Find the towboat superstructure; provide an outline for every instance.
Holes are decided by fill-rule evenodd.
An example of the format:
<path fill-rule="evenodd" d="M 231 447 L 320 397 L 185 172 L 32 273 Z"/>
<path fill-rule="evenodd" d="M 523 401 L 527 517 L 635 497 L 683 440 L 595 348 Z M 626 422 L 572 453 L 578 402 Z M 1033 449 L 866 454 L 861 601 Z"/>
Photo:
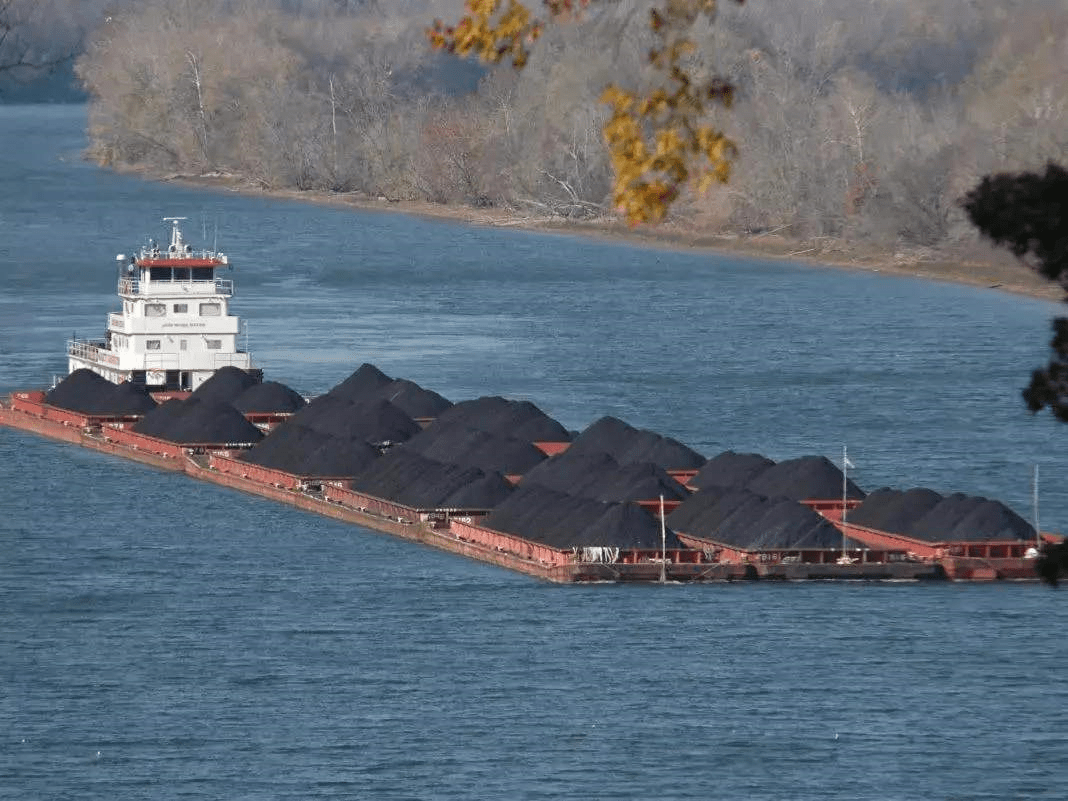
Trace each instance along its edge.
<path fill-rule="evenodd" d="M 233 281 L 217 276 L 217 271 L 230 265 L 226 256 L 213 250 L 196 251 L 184 241 L 178 224 L 187 218 L 170 216 L 171 230 L 170 245 L 162 251 L 152 239 L 130 258 L 120 253 L 116 258 L 119 267 L 118 294 L 122 302 L 122 312 L 109 314 L 103 341 L 72 339 L 68 344 L 69 372 L 86 367 L 115 383 L 130 381 L 157 390 L 194 390 L 224 365 L 252 370 L 250 354 L 237 348 L 242 321 L 229 313 L 228 303 L 233 294 Z"/>

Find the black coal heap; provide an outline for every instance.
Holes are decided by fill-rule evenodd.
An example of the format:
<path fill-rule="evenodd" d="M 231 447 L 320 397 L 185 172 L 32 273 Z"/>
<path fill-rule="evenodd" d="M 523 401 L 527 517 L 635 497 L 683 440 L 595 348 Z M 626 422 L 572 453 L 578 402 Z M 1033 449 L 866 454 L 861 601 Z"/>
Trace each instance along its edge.
<path fill-rule="evenodd" d="M 231 366 L 225 366 L 218 370 L 195 390 L 190 397 L 205 401 L 220 402 L 230 404 L 249 388 L 261 382 L 260 378 L 242 369 Z"/>
<path fill-rule="evenodd" d="M 628 503 L 609 503 L 566 494 L 537 485 L 520 487 L 485 518 L 482 524 L 491 529 L 512 534 L 556 548 L 565 549 L 576 547 L 612 547 L 642 549 L 661 549 L 661 533 L 659 521 L 636 505 Z M 684 547 L 670 529 L 666 534 L 666 548 L 673 549 Z"/>
<path fill-rule="evenodd" d="M 183 445 L 215 444 L 244 444 L 260 442 L 264 434 L 228 403 L 193 396 L 183 401 L 174 399 L 160 406 L 132 427 L 134 431 Z"/>
<path fill-rule="evenodd" d="M 408 379 L 393 379 L 372 364 L 364 363 L 353 374 L 330 390 L 327 395 L 353 403 L 368 404 L 377 401 L 387 401 L 413 419 L 435 418 L 452 406 L 451 402 L 435 392 L 423 388 Z"/>
<path fill-rule="evenodd" d="M 652 462 L 667 470 L 695 469 L 704 466 L 706 458 L 674 439 L 649 431 L 635 428 L 615 417 L 605 416 L 594 422 L 575 438 L 569 449 L 579 453 L 607 453 L 621 464 L 636 462 Z"/>
<path fill-rule="evenodd" d="M 774 464 L 757 473 L 745 486 L 753 492 L 771 497 L 786 497 L 796 500 L 827 499 L 841 499 L 843 494 L 843 475 L 840 469 L 824 456 L 806 456 Z M 846 496 L 851 499 L 863 499 L 866 493 L 850 479 L 846 486 Z"/>
<path fill-rule="evenodd" d="M 667 524 L 680 532 L 749 550 L 786 549 L 837 549 L 842 547 L 842 535 L 840 530 L 812 509 L 790 498 L 764 496 L 743 488 L 720 490 L 703 490 L 678 506 L 667 518 Z M 848 547 L 859 547 L 857 543 L 847 539 Z"/>
<path fill-rule="evenodd" d="M 690 486 L 700 489 L 715 487 L 744 487 L 766 469 L 775 465 L 774 461 L 760 454 L 748 453 L 738 453 L 728 450 L 710 459 L 689 482 Z"/>
<path fill-rule="evenodd" d="M 513 487 L 499 474 L 474 468 L 439 462 L 403 448 L 394 448 L 353 478 L 350 484 L 351 488 L 368 495 L 418 509 L 463 508 L 490 509 L 510 494 Z M 479 504 L 475 506 L 462 505 L 475 502 Z"/>
<path fill-rule="evenodd" d="M 477 399 L 459 402 L 438 417 L 438 423 L 458 424 L 490 433 L 530 442 L 564 442 L 570 440 L 570 433 L 559 423 L 551 418 L 529 401 L 515 401 L 496 396 L 485 396 Z"/>
<path fill-rule="evenodd" d="M 126 417 L 143 415 L 155 409 L 157 405 L 145 387 L 128 383 L 116 385 L 89 369 L 83 368 L 71 373 L 46 394 L 45 401 L 49 405 L 83 414 L 104 417 Z"/>
<path fill-rule="evenodd" d="M 497 472 L 507 475 L 519 475 L 527 472 L 547 458 L 544 453 L 528 441 L 492 433 L 471 427 L 461 421 L 437 420 L 405 443 L 404 447 L 433 459 Z"/>
<path fill-rule="evenodd" d="M 606 452 L 573 452 L 569 449 L 539 464 L 523 477 L 522 486 L 538 484 L 547 488 L 580 496 L 605 501 L 653 501 L 662 496 L 667 500 L 683 500 L 689 496 L 689 492 L 654 462 L 633 462 L 621 465 Z"/>
<path fill-rule="evenodd" d="M 296 412 L 305 406 L 306 402 L 301 395 L 285 385 L 274 381 L 267 381 L 249 386 L 233 400 L 232 405 L 239 411 L 245 414 L 286 414 Z"/>

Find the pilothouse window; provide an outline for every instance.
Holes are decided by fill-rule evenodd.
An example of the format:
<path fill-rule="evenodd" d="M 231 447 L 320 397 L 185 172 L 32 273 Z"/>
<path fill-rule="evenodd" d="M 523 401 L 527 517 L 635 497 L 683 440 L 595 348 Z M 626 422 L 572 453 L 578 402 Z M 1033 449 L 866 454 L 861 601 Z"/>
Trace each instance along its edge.
<path fill-rule="evenodd" d="M 188 304 L 184 303 L 177 304 L 173 304 L 173 312 L 177 314 L 184 314 L 188 312 Z"/>
<path fill-rule="evenodd" d="M 219 303 L 201 303 L 199 307 L 200 316 L 220 316 L 221 312 L 221 307 Z"/>
<path fill-rule="evenodd" d="M 162 317 L 166 316 L 166 308 L 165 304 L 154 304 L 150 303 L 145 305 L 145 317 Z"/>

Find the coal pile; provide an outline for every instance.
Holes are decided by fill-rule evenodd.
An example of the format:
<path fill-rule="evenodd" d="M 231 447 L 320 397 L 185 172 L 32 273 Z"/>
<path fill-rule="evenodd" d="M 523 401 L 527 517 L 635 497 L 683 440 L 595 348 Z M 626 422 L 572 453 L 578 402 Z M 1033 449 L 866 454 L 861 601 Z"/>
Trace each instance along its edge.
<path fill-rule="evenodd" d="M 292 472 L 304 476 L 333 477 L 352 477 L 367 469 L 380 455 L 379 450 L 365 442 L 356 439 L 344 440 L 331 438 L 315 449 L 311 451 L 297 464 Z"/>
<path fill-rule="evenodd" d="M 341 396 L 328 393 L 315 399 L 291 417 L 288 421 L 342 439 L 359 439 L 374 445 L 403 442 L 422 430 L 416 422 L 402 411 L 385 400 L 354 402 Z"/>
<path fill-rule="evenodd" d="M 661 549 L 661 532 L 659 522 L 637 505 L 624 503 L 606 503 L 587 498 L 582 498 L 534 485 L 518 489 L 482 522 L 485 527 L 561 549 L 597 546 L 657 550 Z M 666 535 L 666 548 L 673 549 L 684 547 L 670 529 Z"/>
<path fill-rule="evenodd" d="M 741 488 L 719 492 L 714 490 L 699 492 L 667 516 L 667 524 L 680 532 L 749 550 L 792 549 L 840 549 L 842 545 L 842 532 L 816 512 L 793 499 L 782 497 L 770 498 Z M 860 547 L 858 543 L 847 539 L 847 547 Z"/>
<path fill-rule="evenodd" d="M 83 368 L 71 373 L 67 376 L 45 395 L 45 402 L 50 405 L 76 412 L 93 413 L 88 410 L 97 406 L 103 397 L 110 394 L 114 385 L 109 381 L 91 370 Z"/>
<path fill-rule="evenodd" d="M 955 493 L 945 497 L 928 512 L 912 524 L 904 533 L 914 538 L 932 542 L 949 541 L 978 541 L 1000 539 L 1035 539 L 1034 528 L 1001 503 L 983 498 Z"/>
<path fill-rule="evenodd" d="M 423 388 L 408 379 L 393 379 L 371 364 L 365 362 L 353 374 L 330 390 L 328 395 L 354 403 L 363 404 L 384 400 L 392 404 L 413 419 L 435 418 L 452 406 L 451 402 L 435 392 Z"/>
<path fill-rule="evenodd" d="M 916 488 L 905 491 L 883 488 L 870 493 L 862 503 L 847 513 L 847 522 L 881 531 L 896 533 L 904 533 L 939 503 L 944 499 L 940 494 L 932 490 L 924 488 Z"/>
<path fill-rule="evenodd" d="M 303 475 L 302 468 L 309 455 L 323 446 L 341 442 L 335 438 L 295 423 L 290 420 L 274 429 L 261 441 L 238 458 L 253 464 L 296 474 Z"/>
<path fill-rule="evenodd" d="M 451 422 L 439 420 L 430 425 L 407 442 L 404 447 L 432 459 L 501 473 L 505 475 L 522 475 L 546 459 L 545 454 L 528 441 L 500 435 L 469 427 L 461 422 Z"/>
<path fill-rule="evenodd" d="M 557 491 L 602 501 L 643 501 L 658 500 L 661 495 L 667 500 L 682 500 L 689 497 L 689 492 L 659 466 L 651 462 L 637 462 L 621 465 L 607 453 L 574 453 L 570 449 L 544 461 L 523 477 L 523 487 L 535 484 Z"/>
<path fill-rule="evenodd" d="M 379 398 L 381 393 L 393 380 L 372 364 L 364 363 L 356 371 L 343 381 L 333 387 L 327 394 L 352 402 L 357 401 L 366 401 Z"/>
<path fill-rule="evenodd" d="M 884 488 L 874 492 L 861 504 L 847 515 L 849 522 L 878 530 L 901 534 L 929 542 L 1035 539 L 1034 527 L 999 501 L 957 493 L 944 497 L 930 489 L 916 488 L 905 491 Z"/>
<path fill-rule="evenodd" d="M 441 502 L 437 508 L 451 509 L 475 509 L 482 510 L 494 508 L 512 494 L 514 487 L 499 472 L 487 472 L 483 471 L 483 475 L 470 481 L 451 493 Z"/>
<path fill-rule="evenodd" d="M 151 412 L 145 415 L 143 419 L 131 427 L 134 431 L 149 436 L 158 437 L 178 420 L 185 411 L 185 405 L 183 401 L 178 399 L 171 399 L 166 401 Z"/>
<path fill-rule="evenodd" d="M 579 453 L 570 449 L 547 459 L 523 476 L 521 483 L 523 487 L 537 485 L 554 491 L 588 498 L 593 496 L 584 491 L 585 487 L 597 481 L 599 476 L 617 471 L 620 465 L 609 454 L 602 452 Z"/>
<path fill-rule="evenodd" d="M 260 382 L 260 378 L 242 369 L 231 366 L 226 366 L 217 370 L 192 393 L 190 397 L 205 401 L 210 401 L 230 404 L 249 388 Z"/>
<path fill-rule="evenodd" d="M 232 405 L 239 411 L 245 414 L 288 414 L 296 412 L 305 406 L 306 402 L 301 395 L 283 384 L 273 381 L 259 382 L 247 388 L 233 400 Z"/>
<path fill-rule="evenodd" d="M 763 496 L 759 496 L 740 488 L 729 489 L 719 488 L 710 488 L 698 492 L 675 508 L 667 517 L 668 525 L 680 532 L 692 534 L 696 536 L 709 537 L 730 516 L 740 509 L 755 508 L 761 504 Z"/>
<path fill-rule="evenodd" d="M 598 546 L 635 548 L 651 550 L 686 548 L 672 531 L 665 529 L 662 543 L 661 538 L 661 526 L 659 520 L 645 510 L 633 503 L 609 503 L 607 510 L 590 525 L 583 529 L 578 542 L 572 543 L 573 547 Z"/>
<path fill-rule="evenodd" d="M 530 402 L 509 400 L 496 396 L 486 396 L 476 399 L 457 403 L 439 416 L 438 423 L 459 424 L 476 429 L 529 442 L 569 442 L 572 436 L 563 426 Z"/>
<path fill-rule="evenodd" d="M 114 386 L 112 395 L 107 402 L 111 409 L 111 414 L 115 416 L 136 416 L 143 415 L 157 408 L 157 404 L 145 386 L 127 382 Z"/>
<path fill-rule="evenodd" d="M 980 503 L 974 506 L 970 512 L 961 519 L 953 529 L 948 539 L 952 541 L 1013 540 L 1034 540 L 1036 536 L 1035 528 L 1010 509 L 1000 502 L 988 499 L 980 499 Z"/>
<path fill-rule="evenodd" d="M 380 398 L 386 400 L 399 408 L 414 419 L 436 418 L 454 404 L 436 392 L 426 389 L 407 379 L 395 379 L 381 390 Z"/>
<path fill-rule="evenodd" d="M 116 385 L 89 369 L 83 368 L 72 372 L 45 395 L 45 402 L 52 406 L 83 414 L 104 417 L 123 417 L 144 415 L 158 406 L 144 387 L 128 383 Z"/>
<path fill-rule="evenodd" d="M 356 491 L 418 509 L 461 508 L 490 508 L 500 502 L 511 493 L 512 487 L 500 474 L 488 473 L 477 468 L 439 462 L 402 448 L 396 448 L 381 457 L 367 469 L 354 477 L 349 486 Z M 460 506 L 476 500 L 480 503 L 476 506 Z"/>
<path fill-rule="evenodd" d="M 833 550 L 841 548 L 844 540 L 846 546 L 851 549 L 863 547 L 861 543 L 848 538 L 843 538 L 841 531 L 815 511 L 788 498 L 771 498 L 765 503 L 764 513 L 751 524 L 738 520 L 730 519 L 720 531 L 728 536 L 726 542 L 739 544 L 751 549 L 799 549 L 804 548 Z"/>
<path fill-rule="evenodd" d="M 614 417 L 606 416 L 593 423 L 574 439 L 569 449 L 581 453 L 608 452 L 620 465 L 635 462 L 652 462 L 667 470 L 695 469 L 703 466 L 706 461 L 704 457 L 676 440 L 647 430 L 637 429 Z"/>
<path fill-rule="evenodd" d="M 275 429 L 258 444 L 238 458 L 250 463 L 303 476 L 336 477 L 351 477 L 365 470 L 378 455 L 380 451 L 363 441 L 341 439 L 288 421 Z"/>
<path fill-rule="evenodd" d="M 906 532 L 909 536 L 928 541 L 940 541 L 950 539 L 950 534 L 955 528 L 984 499 L 968 496 L 958 492 L 945 497 L 922 517 L 913 523 Z"/>
<path fill-rule="evenodd" d="M 594 523 L 607 509 L 607 504 L 537 486 L 521 487 L 497 507 L 483 520 L 482 525 L 493 530 L 509 533 L 554 547 L 565 548 L 579 545 L 579 533 Z"/>
<path fill-rule="evenodd" d="M 184 401 L 172 400 L 160 406 L 132 427 L 134 431 L 182 445 L 207 444 L 219 445 L 256 443 L 263 439 L 263 433 L 230 404 L 190 396 Z"/>
<path fill-rule="evenodd" d="M 823 456 L 808 456 L 781 462 L 759 472 L 745 487 L 753 492 L 770 497 L 785 497 L 795 500 L 818 499 L 822 500 L 843 498 L 843 475 L 839 468 Z M 852 481 L 848 480 L 845 495 L 851 499 L 863 499 L 866 493 Z"/>
<path fill-rule="evenodd" d="M 689 482 L 690 486 L 700 489 L 715 487 L 729 488 L 746 486 L 765 470 L 775 465 L 774 461 L 760 454 L 746 453 L 737 453 L 733 451 L 725 451 L 708 461 Z"/>

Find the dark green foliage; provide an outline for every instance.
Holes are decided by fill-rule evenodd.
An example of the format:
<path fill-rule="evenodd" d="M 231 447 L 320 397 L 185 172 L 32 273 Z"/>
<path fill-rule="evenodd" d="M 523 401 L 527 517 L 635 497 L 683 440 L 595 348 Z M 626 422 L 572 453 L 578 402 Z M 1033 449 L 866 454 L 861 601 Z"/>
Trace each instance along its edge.
<path fill-rule="evenodd" d="M 971 220 L 981 232 L 995 243 L 1006 247 L 1045 277 L 1068 288 L 1068 169 L 1049 162 L 1044 174 L 1029 172 L 988 175 L 965 198 L 964 207 Z M 1061 317 L 1053 320 L 1052 357 L 1046 367 L 1033 372 L 1030 384 L 1021 393 L 1032 413 L 1048 407 L 1058 420 L 1068 423 L 1068 319 Z"/>
<path fill-rule="evenodd" d="M 1054 334 L 1050 344 L 1053 355 L 1046 367 L 1033 371 L 1030 384 L 1022 391 L 1022 395 L 1029 409 L 1034 413 L 1047 406 L 1060 422 L 1068 422 L 1068 318 L 1058 317 L 1051 322 Z"/>
<path fill-rule="evenodd" d="M 1018 257 L 1025 260 L 1042 275 L 1068 289 L 1068 169 L 1049 162 L 1044 174 L 1028 172 L 988 175 L 965 198 L 964 207 L 969 217 L 982 233 L 996 244 L 1007 247 Z M 1026 405 L 1034 413 L 1047 406 L 1060 422 L 1068 422 L 1068 318 L 1060 317 L 1053 320 L 1052 356 L 1046 367 L 1033 372 L 1030 384 L 1022 392 Z M 1039 577 L 1056 587 L 1061 572 L 1068 572 L 1068 546 L 1062 544 L 1046 546 L 1036 566 Z"/>
<path fill-rule="evenodd" d="M 1018 257 L 1031 259 L 1035 269 L 1050 280 L 1063 283 L 1068 262 L 1068 169 L 1049 162 L 1044 175 L 1030 172 L 997 174 L 985 176 L 977 187 L 965 196 L 964 207 L 972 223 L 995 244 L 1007 247 Z"/>
<path fill-rule="evenodd" d="M 1043 581 L 1054 587 L 1058 586 L 1060 577 L 1068 572 L 1068 543 L 1047 544 L 1036 561 L 1036 572 Z"/>

